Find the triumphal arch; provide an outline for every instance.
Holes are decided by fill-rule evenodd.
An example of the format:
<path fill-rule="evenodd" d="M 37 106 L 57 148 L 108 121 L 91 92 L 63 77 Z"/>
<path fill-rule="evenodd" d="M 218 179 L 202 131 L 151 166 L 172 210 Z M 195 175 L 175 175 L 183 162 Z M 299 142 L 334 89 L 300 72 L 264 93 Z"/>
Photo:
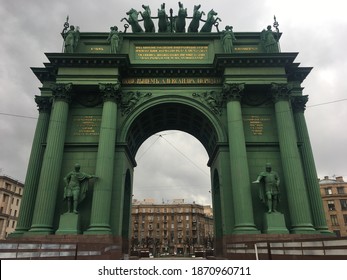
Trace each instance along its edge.
<path fill-rule="evenodd" d="M 62 35 L 65 42 L 61 53 L 46 53 L 49 62 L 42 67 L 31 69 L 43 85 L 35 98 L 39 113 L 27 174 L 18 224 L 13 237 L 30 239 L 53 237 L 59 239 L 109 241 L 120 255 L 126 253 L 128 248 L 133 178 L 136 167 L 135 155 L 143 142 L 154 133 L 164 130 L 179 130 L 189 133 L 200 141 L 208 152 L 215 226 L 215 251 L 217 255 L 226 255 L 229 241 L 250 235 L 255 237 L 323 234 L 328 232 L 319 190 L 316 171 L 304 114 L 307 97 L 301 84 L 312 69 L 295 62 L 297 53 L 281 51 L 279 47 L 280 34 L 276 24 L 251 32 L 236 32 L 230 24 L 221 30 L 217 13 L 211 9 L 204 19 L 197 5 L 191 18 L 181 2 L 177 15 L 165 11 L 165 4 L 158 11 L 158 16 L 150 16 L 148 6 L 143 6 L 143 13 L 131 8 L 118 27 L 105 28 L 105 32 L 84 32 L 66 22 Z M 266 184 L 278 191 L 268 190 Z"/>

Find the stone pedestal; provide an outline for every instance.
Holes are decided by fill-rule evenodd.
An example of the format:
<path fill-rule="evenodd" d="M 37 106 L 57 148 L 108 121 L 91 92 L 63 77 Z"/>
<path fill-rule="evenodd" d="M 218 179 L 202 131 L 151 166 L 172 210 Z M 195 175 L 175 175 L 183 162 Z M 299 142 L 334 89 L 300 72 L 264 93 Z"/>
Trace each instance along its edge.
<path fill-rule="evenodd" d="M 265 213 L 263 217 L 263 233 L 272 234 L 288 234 L 289 232 L 287 228 L 286 228 L 284 216 L 282 213 L 277 212 L 274 212 L 270 213 Z"/>
<path fill-rule="evenodd" d="M 56 234 L 65 234 L 63 235 L 72 234 L 79 234 L 81 233 L 80 229 L 79 218 L 79 214 L 71 213 L 65 213 L 60 216 L 59 228 L 58 229 L 56 232 Z"/>

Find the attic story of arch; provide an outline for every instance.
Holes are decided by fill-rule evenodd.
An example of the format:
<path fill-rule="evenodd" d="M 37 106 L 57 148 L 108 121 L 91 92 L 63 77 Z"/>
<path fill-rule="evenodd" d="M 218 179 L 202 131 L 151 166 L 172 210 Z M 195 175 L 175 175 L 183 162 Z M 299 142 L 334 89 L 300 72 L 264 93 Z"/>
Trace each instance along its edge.
<path fill-rule="evenodd" d="M 143 11 L 138 11 L 132 7 L 126 14 L 128 16 L 123 18 L 119 21 L 125 22 L 123 31 L 119 31 L 118 26 L 111 26 L 109 35 L 107 39 L 111 45 L 111 53 L 117 53 L 121 34 L 125 34 L 130 27 L 132 33 L 154 33 L 158 30 L 158 33 L 211 33 L 214 26 L 217 32 L 221 34 L 221 39 L 223 43 L 225 52 L 228 53 L 232 52 L 232 48 L 233 42 L 237 40 L 233 32 L 233 26 L 227 24 L 224 30 L 219 31 L 219 23 L 223 21 L 217 15 L 219 14 L 212 9 L 206 14 L 204 11 L 200 11 L 201 5 L 194 5 L 193 14 L 189 17 L 187 10 L 181 2 L 178 2 L 178 11 L 177 15 L 173 15 L 173 9 L 170 7 L 169 16 L 166 12 L 165 2 L 161 5 L 157 12 L 157 17 L 153 16 L 149 5 L 142 5 Z M 275 15 L 273 26 L 276 29 L 273 32 L 271 24 L 261 31 L 260 36 L 261 41 L 267 53 L 279 52 L 278 43 L 280 36 L 279 25 Z M 64 40 L 64 44 L 63 51 L 67 53 L 73 53 L 76 49 L 79 39 L 79 26 L 69 25 L 69 17 L 68 15 L 62 33 Z M 187 18 L 191 22 L 187 26 Z M 157 20 L 157 29 L 155 22 Z M 199 27 L 202 22 L 202 28 Z M 206 15 L 206 19 L 202 18 Z"/>

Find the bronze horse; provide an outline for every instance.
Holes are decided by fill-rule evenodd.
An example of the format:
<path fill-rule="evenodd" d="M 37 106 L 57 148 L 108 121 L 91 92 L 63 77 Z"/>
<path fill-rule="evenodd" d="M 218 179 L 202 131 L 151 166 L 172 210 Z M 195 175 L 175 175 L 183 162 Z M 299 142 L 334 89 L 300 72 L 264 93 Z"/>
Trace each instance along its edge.
<path fill-rule="evenodd" d="M 206 15 L 205 14 L 204 12 L 200 12 L 199 10 L 201 6 L 202 5 L 194 5 L 193 15 L 192 19 L 188 28 L 188 32 L 198 32 L 198 30 L 200 22 L 202 15 Z"/>
<path fill-rule="evenodd" d="M 141 26 L 140 26 L 138 22 L 138 18 L 139 12 L 132 8 L 126 14 L 128 15 L 128 19 L 126 18 L 121 19 L 121 23 L 124 19 L 125 20 L 128 22 L 132 29 L 133 33 L 138 33 L 143 32 L 143 30 Z"/>
<path fill-rule="evenodd" d="M 151 17 L 151 11 L 149 7 L 150 6 L 142 5 L 144 12 L 140 12 L 141 15 L 143 19 L 144 23 L 145 32 L 155 32 L 155 27 L 153 21 Z"/>
<path fill-rule="evenodd" d="M 208 14 L 205 23 L 201 29 L 200 32 L 211 32 L 212 28 L 212 26 L 216 24 L 218 20 L 221 21 L 221 19 L 217 17 L 218 18 L 213 18 L 218 14 L 212 9 L 211 9 Z"/>
<path fill-rule="evenodd" d="M 186 20 L 187 14 L 187 10 L 186 8 L 184 9 L 183 5 L 180 1 L 179 3 L 179 9 L 178 14 L 175 20 L 175 31 L 179 33 L 185 32 Z"/>

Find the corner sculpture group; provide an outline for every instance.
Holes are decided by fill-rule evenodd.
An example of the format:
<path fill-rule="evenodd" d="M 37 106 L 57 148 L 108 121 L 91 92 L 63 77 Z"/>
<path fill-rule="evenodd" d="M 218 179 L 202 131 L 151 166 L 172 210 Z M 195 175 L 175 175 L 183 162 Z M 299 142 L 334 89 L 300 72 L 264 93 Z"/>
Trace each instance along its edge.
<path fill-rule="evenodd" d="M 212 9 L 207 13 L 207 18 L 202 20 L 202 16 L 206 15 L 204 12 L 199 10 L 202 5 L 194 5 L 193 11 L 193 15 L 189 18 L 187 10 L 181 2 L 177 2 L 179 7 L 177 16 L 173 16 L 173 9 L 170 9 L 170 15 L 166 14 L 165 3 L 161 4 L 161 8 L 158 8 L 157 17 L 152 17 L 149 5 L 142 5 L 143 11 L 138 11 L 132 8 L 126 13 L 127 17 L 122 18 L 120 22 L 127 21 L 124 25 L 124 31 L 119 31 L 117 26 L 110 27 L 110 32 L 107 40 L 110 44 L 110 53 L 119 53 L 121 38 L 120 33 L 126 33 L 130 26 L 133 33 L 156 33 L 156 28 L 153 20 L 158 20 L 158 33 L 208 33 L 212 31 L 213 25 L 221 35 L 221 39 L 225 53 L 232 53 L 234 43 L 236 40 L 232 26 L 227 25 L 223 31 L 219 31 L 219 24 L 222 20 L 218 17 L 216 12 Z M 63 53 L 71 53 L 75 52 L 79 41 L 79 28 L 68 24 L 68 16 L 61 34 L 64 39 Z M 277 32 L 272 31 L 270 25 L 261 32 L 261 42 L 266 53 L 279 52 L 278 44 L 279 36 L 278 23 L 275 18 L 274 26 Z M 186 19 L 191 19 L 188 28 L 186 28 Z M 199 29 L 201 21 L 203 24 L 200 30 Z M 139 22 L 143 22 L 143 29 Z M 143 19 L 138 19 L 140 14 Z"/>

